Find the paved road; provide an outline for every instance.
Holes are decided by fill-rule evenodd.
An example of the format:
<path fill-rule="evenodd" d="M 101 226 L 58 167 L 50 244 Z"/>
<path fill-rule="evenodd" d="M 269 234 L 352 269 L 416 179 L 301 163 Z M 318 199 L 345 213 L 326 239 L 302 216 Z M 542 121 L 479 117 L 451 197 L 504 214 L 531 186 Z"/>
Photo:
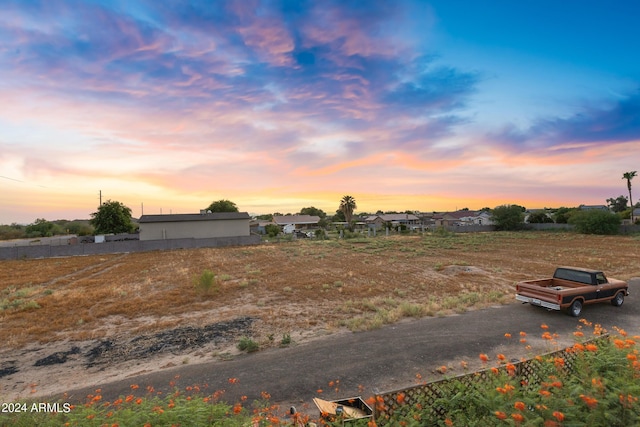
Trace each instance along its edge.
<path fill-rule="evenodd" d="M 368 332 L 336 334 L 319 340 L 281 349 L 271 349 L 237 357 L 230 361 L 218 361 L 195 365 L 187 365 L 101 386 L 105 400 L 130 393 L 130 384 L 137 383 L 143 388 L 150 384 L 162 391 L 176 375 L 180 375 L 177 386 L 182 387 L 194 384 L 209 384 L 209 390 L 226 389 L 225 398 L 232 402 L 245 394 L 251 401 L 259 398 L 262 390 L 271 393 L 272 401 L 289 404 L 309 403 L 317 394 L 317 388 L 325 389 L 324 398 L 336 398 L 335 391 L 328 390 L 328 381 L 340 379 L 339 398 L 361 395 L 367 396 L 377 391 L 387 391 L 412 385 L 418 372 L 426 380 L 438 378 L 435 368 L 464 358 L 477 362 L 479 352 L 494 355 L 499 351 L 516 358 L 525 354 L 514 354 L 509 351 L 525 352 L 521 344 L 515 343 L 506 349 L 504 333 L 511 333 L 517 343 L 519 331 L 527 332 L 531 342 L 542 342 L 540 324 L 547 323 L 550 332 L 557 332 L 562 337 L 570 338 L 580 322 L 566 314 L 515 303 L 509 305 L 481 310 L 443 318 L 427 318 L 404 322 Z M 586 307 L 582 310 L 585 318 L 610 330 L 614 325 L 634 334 L 640 333 L 640 277 L 630 280 L 631 294 L 620 309 L 605 303 Z M 70 393 L 70 399 L 82 399 L 93 390 L 85 389 Z M 228 378 L 238 378 L 238 384 L 229 384 Z"/>

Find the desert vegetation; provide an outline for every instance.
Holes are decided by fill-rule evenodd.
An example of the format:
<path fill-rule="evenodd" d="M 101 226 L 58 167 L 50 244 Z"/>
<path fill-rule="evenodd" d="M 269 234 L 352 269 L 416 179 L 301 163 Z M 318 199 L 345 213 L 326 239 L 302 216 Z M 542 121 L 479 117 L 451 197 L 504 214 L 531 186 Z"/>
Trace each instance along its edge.
<path fill-rule="evenodd" d="M 441 397 L 430 403 L 425 395 L 396 392 L 391 402 L 380 395 L 371 395 L 366 401 L 375 411 L 376 417 L 350 422 L 349 425 L 368 427 L 388 425 L 419 426 L 535 426 L 556 427 L 574 425 L 622 426 L 635 425 L 640 421 L 640 385 L 636 382 L 640 371 L 637 343 L 640 336 L 631 336 L 620 328 L 607 332 L 599 325 L 583 320 L 574 333 L 575 344 L 562 348 L 568 359 L 551 352 L 560 350 L 557 335 L 544 324 L 540 325 L 540 335 L 548 344 L 549 353 L 533 355 L 531 368 L 526 377 L 519 375 L 509 355 L 480 353 L 478 357 L 484 366 L 482 373 L 470 373 L 466 376 L 445 378 L 439 386 Z M 244 395 L 235 402 L 225 402 L 225 390 L 209 390 L 206 385 L 191 385 L 178 389 L 174 382 L 171 393 L 164 395 L 152 386 L 131 385 L 131 392 L 111 401 L 104 401 L 100 388 L 87 396 L 85 405 L 71 405 L 63 400 L 55 404 L 58 412 L 41 413 L 31 410 L 33 401 L 14 402 L 11 413 L 3 420 L 15 426 L 103 426 L 156 425 L 243 426 L 303 426 L 307 425 L 338 426 L 343 424 L 342 419 L 329 419 L 324 415 L 310 417 L 303 407 L 301 412 L 273 404 L 269 392 L 263 391 L 259 400 L 249 403 Z M 519 340 L 522 346 L 528 347 L 527 334 L 522 332 L 517 336 L 505 335 L 505 340 Z M 322 386 L 339 393 L 340 380 L 332 380 Z M 238 383 L 237 378 L 228 378 L 228 388 Z M 424 385 L 419 373 L 416 377 L 417 386 Z M 438 371 L 446 375 L 448 367 L 443 365 Z M 463 370 L 467 369 L 468 362 L 462 360 Z"/>
<path fill-rule="evenodd" d="M 640 275 L 638 263 L 629 262 L 628 255 L 637 248 L 638 240 L 631 236 L 593 236 L 570 233 L 523 232 L 498 232 L 469 234 L 435 233 L 428 235 L 284 242 L 250 247 L 184 250 L 31 260 L 3 261 L 0 265 L 0 338 L 7 348 L 18 348 L 28 343 L 57 341 L 61 339 L 80 340 L 158 331 L 177 325 L 204 325 L 212 319 L 226 320 L 241 316 L 258 317 L 252 338 L 262 346 L 271 344 L 268 335 L 281 336 L 289 333 L 294 341 L 301 331 L 318 330 L 329 332 L 339 329 L 366 330 L 409 317 L 438 316 L 513 301 L 513 286 L 516 281 L 550 274 L 555 266 L 560 264 L 602 268 L 611 276 L 625 279 Z"/>

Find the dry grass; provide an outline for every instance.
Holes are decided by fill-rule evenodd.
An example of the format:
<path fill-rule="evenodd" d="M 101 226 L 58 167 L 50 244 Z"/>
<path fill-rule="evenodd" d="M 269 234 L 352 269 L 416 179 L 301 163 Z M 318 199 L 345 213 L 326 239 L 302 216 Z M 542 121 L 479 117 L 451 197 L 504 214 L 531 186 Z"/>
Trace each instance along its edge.
<path fill-rule="evenodd" d="M 13 348 L 34 342 L 46 342 L 64 339 L 79 340 L 117 334 L 131 334 L 189 324 L 200 325 L 244 315 L 259 316 L 264 334 L 280 335 L 311 329 L 332 330 L 343 326 L 353 330 L 368 329 L 406 317 L 434 316 L 513 301 L 513 285 L 516 281 L 550 274 L 558 264 L 602 268 L 610 276 L 625 279 L 640 275 L 640 262 L 629 255 L 637 251 L 638 239 L 622 236 L 590 236 L 567 233 L 528 232 L 524 233 L 487 233 L 446 236 L 413 236 L 335 241 L 303 241 L 247 247 L 187 250 L 0 262 L 0 340 Z M 216 274 L 218 291 L 203 295 L 194 286 L 194 279 L 207 269 Z"/>

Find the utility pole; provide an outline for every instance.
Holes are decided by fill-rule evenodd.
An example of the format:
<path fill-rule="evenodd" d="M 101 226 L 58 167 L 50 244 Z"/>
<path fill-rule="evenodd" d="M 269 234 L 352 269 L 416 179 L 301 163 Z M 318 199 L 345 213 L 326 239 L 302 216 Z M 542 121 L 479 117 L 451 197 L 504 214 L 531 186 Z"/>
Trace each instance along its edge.
<path fill-rule="evenodd" d="M 100 201 L 99 206 L 103 205 L 102 204 L 102 197 L 101 190 L 99 190 L 99 203 Z"/>

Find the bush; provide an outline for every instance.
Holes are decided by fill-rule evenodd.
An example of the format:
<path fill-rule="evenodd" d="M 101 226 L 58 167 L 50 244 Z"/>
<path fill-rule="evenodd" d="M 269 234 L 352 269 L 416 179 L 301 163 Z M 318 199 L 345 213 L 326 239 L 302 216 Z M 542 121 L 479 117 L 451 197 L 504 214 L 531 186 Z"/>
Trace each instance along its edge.
<path fill-rule="evenodd" d="M 280 228 L 278 225 L 274 224 L 267 224 L 265 227 L 265 231 L 268 236 L 273 238 L 277 236 L 280 232 Z"/>
<path fill-rule="evenodd" d="M 492 210 L 492 218 L 491 218 L 495 225 L 495 229 L 499 231 L 506 231 L 519 230 L 524 228 L 524 208 L 518 205 L 501 205 Z"/>
<path fill-rule="evenodd" d="M 569 220 L 569 224 L 573 224 L 575 226 L 575 230 L 584 234 L 597 234 L 610 235 L 618 233 L 621 222 L 620 216 L 610 212 L 602 210 L 583 210 L 572 216 Z"/>
<path fill-rule="evenodd" d="M 209 293 L 213 291 L 215 292 L 218 290 L 216 276 L 211 270 L 205 269 L 195 280 L 195 285 L 196 289 L 205 293 Z"/>
<path fill-rule="evenodd" d="M 259 350 L 259 345 L 255 341 L 250 338 L 245 336 L 240 339 L 240 341 L 237 346 L 240 351 L 254 352 Z"/>

